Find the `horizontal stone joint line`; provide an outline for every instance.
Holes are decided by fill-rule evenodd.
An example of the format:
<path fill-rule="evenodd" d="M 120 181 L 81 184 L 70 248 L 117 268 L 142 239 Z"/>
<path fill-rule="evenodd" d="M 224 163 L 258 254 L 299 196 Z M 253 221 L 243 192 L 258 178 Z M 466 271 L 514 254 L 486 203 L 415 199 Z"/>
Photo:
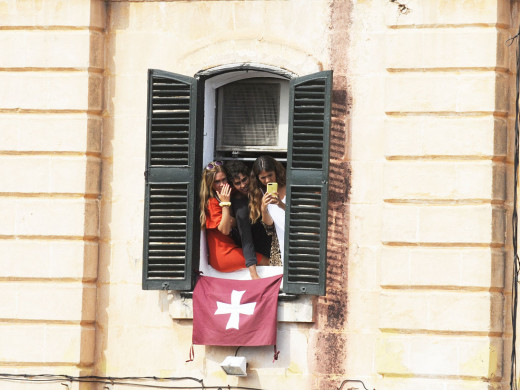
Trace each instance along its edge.
<path fill-rule="evenodd" d="M 458 205 L 497 205 L 501 206 L 505 204 L 505 200 L 483 199 L 461 199 L 447 198 L 443 199 L 437 198 L 438 199 L 428 198 L 386 198 L 382 201 L 389 204 L 412 204 L 433 206 Z"/>
<path fill-rule="evenodd" d="M 59 199 L 76 199 L 99 200 L 100 192 L 87 194 L 83 193 L 58 193 L 48 192 L 44 193 L 40 193 L 8 192 L 0 192 L 0 197 L 7 198 L 36 198 Z"/>
<path fill-rule="evenodd" d="M 385 115 L 392 117 L 410 117 L 423 116 L 446 117 L 461 117 L 468 118 L 466 117 L 477 118 L 491 116 L 495 117 L 499 117 L 503 118 L 508 116 L 508 112 L 500 111 L 385 111 Z"/>
<path fill-rule="evenodd" d="M 4 235 L 0 234 L 0 240 L 43 240 L 54 241 L 58 240 L 73 241 L 81 241 L 92 242 L 96 243 L 99 241 L 99 237 L 95 236 L 78 236 L 56 235 Z"/>
<path fill-rule="evenodd" d="M 453 248 L 504 248 L 504 244 L 496 243 L 473 243 L 455 242 L 451 243 L 447 242 L 416 242 L 394 241 L 382 241 L 382 245 L 387 246 L 410 247 L 430 247 Z"/>
<path fill-rule="evenodd" d="M 83 328 L 91 330 L 95 330 L 95 320 L 88 321 L 84 320 L 63 320 L 41 319 L 31 319 L 9 318 L 0 318 L 0 327 L 4 324 L 15 324 L 40 325 L 38 324 L 47 325 L 69 326 L 71 325 L 75 326 L 79 326 Z"/>
<path fill-rule="evenodd" d="M 466 203 L 462 202 L 458 203 L 448 203 L 441 199 L 435 200 L 437 199 L 425 198 L 421 198 L 417 199 L 413 199 L 410 202 L 406 201 L 403 202 L 402 200 L 408 200 L 406 199 L 395 199 L 395 202 L 391 201 L 387 202 L 384 198 L 384 202 L 388 204 L 393 204 L 397 206 L 405 206 L 411 204 L 417 205 L 432 206 L 450 206 L 464 208 L 462 207 L 471 206 L 487 205 L 498 206 L 493 209 L 505 209 L 505 204 L 506 204 L 504 200 L 487 200 L 486 203 Z"/>
<path fill-rule="evenodd" d="M 468 66 L 466 67 L 406 67 L 400 68 L 388 67 L 386 68 L 389 73 L 429 73 L 427 72 L 436 73 L 457 73 L 461 72 L 468 73 L 474 72 L 477 73 L 490 72 L 494 72 L 506 74 L 511 74 L 510 69 L 503 67 L 488 67 Z"/>
<path fill-rule="evenodd" d="M 382 333 L 393 334 L 425 335 L 448 336 L 461 337 L 459 336 L 468 337 L 481 337 L 500 338 L 503 336 L 503 332 L 470 331 L 458 330 L 433 330 L 429 329 L 395 328 L 379 328 Z"/>
<path fill-rule="evenodd" d="M 463 23 L 455 24 L 457 23 L 447 24 L 441 24 L 443 23 L 435 24 L 431 23 L 431 24 L 426 23 L 422 24 L 411 24 L 387 24 L 388 28 L 397 30 L 402 29 L 404 30 L 409 29 L 415 30 L 416 29 L 434 29 L 432 30 L 450 28 L 456 29 L 467 28 L 487 28 L 508 29 L 511 27 L 507 24 L 501 23 Z"/>
<path fill-rule="evenodd" d="M 40 156 L 57 157 L 55 156 L 64 157 L 91 157 L 91 160 L 97 160 L 101 163 L 102 157 L 101 152 L 89 152 L 67 151 L 26 151 L 22 150 L 18 151 L 14 150 L 0 150 L 0 156 Z"/>
<path fill-rule="evenodd" d="M 79 369 L 88 368 L 86 369 L 93 367 L 93 363 L 87 364 L 79 364 L 71 362 L 34 362 L 26 361 L 28 362 L 20 361 L 0 361 L 0 366 L 5 367 L 13 367 L 11 366 L 18 367 L 75 367 Z"/>
<path fill-rule="evenodd" d="M 21 25 L 17 26 L 0 26 L 0 30 L 5 31 L 11 31 L 9 30 L 16 31 L 20 30 L 37 31 L 88 31 L 100 33 L 105 33 L 104 28 L 97 27 L 93 26 L 81 26 L 59 25 L 43 25 L 39 26 L 29 25 Z"/>
<path fill-rule="evenodd" d="M 103 114 L 92 114 L 85 110 L 75 110 L 72 112 L 62 112 L 65 110 L 53 110 L 57 112 L 47 112 L 51 110 L 31 110 L 32 112 L 17 112 L 18 109 L 5 109 L 0 108 L 0 114 L 6 117 L 11 116 L 15 116 L 20 117 L 20 115 L 30 116 L 37 117 L 41 115 L 45 115 L 52 114 L 55 119 L 63 118 L 72 119 L 88 119 L 103 120 Z M 99 132 L 99 130 L 96 131 Z"/>
<path fill-rule="evenodd" d="M 0 283 L 11 283 L 9 282 L 17 283 L 21 282 L 26 283 L 35 283 L 42 284 L 40 283 L 65 284 L 80 284 L 84 287 L 89 288 L 95 288 L 97 279 L 98 278 L 90 277 L 83 278 L 79 277 L 39 277 L 1 276 L 0 279 Z"/>
<path fill-rule="evenodd" d="M 0 108 L 0 114 L 85 114 L 102 117 L 103 111 L 101 110 L 93 110 L 63 109 L 37 109 L 7 108 Z"/>
<path fill-rule="evenodd" d="M 506 162 L 506 155 L 499 156 L 493 155 L 428 155 L 386 155 L 385 159 L 389 161 L 419 161 L 423 160 L 428 161 L 436 160 L 449 161 L 485 161 L 502 162 L 502 163 Z"/>
<path fill-rule="evenodd" d="M 17 151 L 19 150 L 0 150 L 0 155 L 34 155 L 38 156 L 42 155 L 57 156 L 63 156 L 82 157 L 86 156 L 101 157 L 101 152 L 94 152 L 72 151 L 55 151 L 51 150 L 45 151 L 31 151 L 27 150 L 27 151 L 23 150 Z"/>
<path fill-rule="evenodd" d="M 421 292 L 428 291 L 432 292 L 439 291 L 444 291 L 466 293 L 479 293 L 483 292 L 488 293 L 496 293 L 501 294 L 505 291 L 503 287 L 491 287 L 473 286 L 451 285 L 415 285 L 411 284 L 403 285 L 392 284 L 394 285 L 386 284 L 382 284 L 380 285 L 383 290 L 406 291 L 414 291 L 418 293 Z"/>
<path fill-rule="evenodd" d="M 379 374 L 385 377 L 398 378 L 404 378 L 429 379 L 452 380 L 475 381 L 482 381 L 492 383 L 497 383 L 501 382 L 502 376 L 488 377 L 477 376 L 457 375 L 447 375 L 421 374 L 415 373 L 413 374 L 385 372 L 377 370 Z"/>
<path fill-rule="evenodd" d="M 11 72 L 15 73 L 28 72 L 34 72 L 63 73 L 76 73 L 81 72 L 88 73 L 103 74 L 104 70 L 103 68 L 89 67 L 28 67 L 0 67 L 0 72 Z"/>

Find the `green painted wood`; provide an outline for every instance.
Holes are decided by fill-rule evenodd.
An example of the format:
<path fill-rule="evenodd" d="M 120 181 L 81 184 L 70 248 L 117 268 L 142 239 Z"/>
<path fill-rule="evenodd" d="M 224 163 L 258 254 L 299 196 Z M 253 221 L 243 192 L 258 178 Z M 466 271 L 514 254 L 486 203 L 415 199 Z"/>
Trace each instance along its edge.
<path fill-rule="evenodd" d="M 148 70 L 148 102 L 146 154 L 144 227 L 143 252 L 143 289 L 190 290 L 194 282 L 194 268 L 199 266 L 191 260 L 198 256 L 198 250 L 200 230 L 198 223 L 196 186 L 198 181 L 192 179 L 199 176 L 197 153 L 196 147 L 198 138 L 196 123 L 197 108 L 197 79 L 159 70 Z"/>
<path fill-rule="evenodd" d="M 284 293 L 324 295 L 326 286 L 326 266 L 328 215 L 329 147 L 331 112 L 332 71 L 325 71 L 310 75 L 292 79 L 290 85 L 289 134 L 287 168 L 286 223 L 284 252 Z"/>

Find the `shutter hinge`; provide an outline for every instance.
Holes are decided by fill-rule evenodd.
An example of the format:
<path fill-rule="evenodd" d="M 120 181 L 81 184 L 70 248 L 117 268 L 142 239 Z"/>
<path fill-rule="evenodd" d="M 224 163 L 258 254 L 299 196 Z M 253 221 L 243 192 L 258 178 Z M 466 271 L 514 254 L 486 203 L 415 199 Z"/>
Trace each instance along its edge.
<path fill-rule="evenodd" d="M 148 181 L 149 175 L 149 171 L 147 170 L 145 170 L 144 173 L 145 182 L 147 183 Z"/>
<path fill-rule="evenodd" d="M 163 282 L 162 285 L 162 290 L 169 290 L 169 282 Z"/>

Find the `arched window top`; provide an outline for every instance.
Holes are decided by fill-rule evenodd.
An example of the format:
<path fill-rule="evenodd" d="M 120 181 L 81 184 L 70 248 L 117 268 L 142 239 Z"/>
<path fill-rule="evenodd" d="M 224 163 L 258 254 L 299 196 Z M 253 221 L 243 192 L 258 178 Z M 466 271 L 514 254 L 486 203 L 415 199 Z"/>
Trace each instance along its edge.
<path fill-rule="evenodd" d="M 298 76 L 297 74 L 285 69 L 269 65 L 256 63 L 236 63 L 234 64 L 230 64 L 222 65 L 200 71 L 195 74 L 195 78 L 202 78 L 206 79 L 211 78 L 229 73 L 238 73 L 255 72 L 267 74 L 269 75 L 263 77 L 276 77 L 283 78 L 288 80 Z"/>

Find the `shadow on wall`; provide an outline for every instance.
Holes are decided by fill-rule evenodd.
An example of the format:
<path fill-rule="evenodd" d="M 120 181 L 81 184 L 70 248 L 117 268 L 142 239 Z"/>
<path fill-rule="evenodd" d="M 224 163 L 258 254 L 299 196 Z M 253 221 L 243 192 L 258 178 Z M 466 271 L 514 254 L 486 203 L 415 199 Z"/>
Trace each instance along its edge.
<path fill-rule="evenodd" d="M 96 360 L 95 352 L 97 339 L 96 324 L 98 298 L 100 238 L 100 201 L 102 168 L 101 155 L 101 143 L 103 126 L 104 88 L 104 79 L 103 74 L 105 45 L 103 32 L 93 28 L 90 32 L 89 44 L 88 103 L 87 112 L 81 115 L 87 115 L 86 128 L 86 142 L 87 160 L 85 176 L 85 228 L 83 261 L 83 282 L 81 338 L 80 349 L 80 367 L 85 368 L 80 371 L 81 376 L 92 375 Z M 98 4 L 91 4 L 90 25 L 95 26 L 99 24 L 100 12 L 104 12 L 105 6 Z M 85 321 L 86 317 L 93 320 Z"/>
<path fill-rule="evenodd" d="M 108 99 L 114 95 L 115 87 L 113 79 L 107 73 L 96 75 L 102 77 L 102 83 L 89 83 L 89 95 L 96 93 L 92 88 L 101 88 L 102 101 L 99 116 L 96 120 L 96 126 L 89 132 L 89 136 L 99 137 L 100 151 L 100 167 L 98 188 L 100 189 L 100 195 L 98 200 L 99 224 L 98 250 L 96 259 L 97 265 L 97 272 L 96 327 L 95 344 L 92 348 L 94 357 L 94 371 L 96 375 L 104 376 L 107 372 L 106 365 L 105 351 L 107 346 L 108 324 L 109 318 L 107 312 L 107 308 L 110 296 L 109 286 L 110 274 L 111 250 L 110 246 L 111 238 L 112 207 L 111 207 L 113 172 L 112 149 L 114 130 L 112 116 L 104 116 L 103 112 L 110 112 Z M 96 48 L 102 50 L 102 54 L 96 53 L 91 49 L 90 63 L 101 60 L 96 56 L 102 55 L 102 63 L 105 69 L 110 69 L 109 64 L 113 64 L 112 58 L 107 58 L 106 53 L 114 53 L 110 38 L 105 32 L 109 30 L 110 18 L 110 4 L 106 3 L 104 8 L 105 14 L 105 29 L 102 44 L 98 38 Z"/>
<path fill-rule="evenodd" d="M 308 351 L 316 356 L 308 360 L 315 360 L 318 375 L 329 375 L 342 374 L 346 352 L 344 334 L 334 331 L 343 329 L 346 316 L 346 262 L 348 215 L 348 197 L 350 172 L 346 159 L 349 154 L 346 141 L 350 138 L 347 120 L 348 100 L 346 78 L 346 52 L 331 53 L 334 76 L 332 111 L 330 185 L 329 215 L 328 278 L 327 296 L 319 300 L 317 330 Z M 106 53 L 110 54 L 105 60 L 105 95 L 104 108 L 106 112 L 103 123 L 102 182 L 101 187 L 100 222 L 101 230 L 100 237 L 97 303 L 97 323 L 98 327 L 95 356 L 96 372 L 100 375 L 106 374 L 106 362 L 105 355 L 108 344 L 108 330 L 110 319 L 107 313 L 111 290 L 110 279 L 111 263 L 117 259 L 112 259 L 111 243 L 113 239 L 111 227 L 116 221 L 112 221 L 114 167 L 112 157 L 112 146 L 123 134 L 114 135 L 116 121 L 125 121 L 121 116 L 114 117 L 114 98 L 116 94 L 116 76 L 119 71 L 114 57 L 118 41 L 115 36 L 117 31 L 126 29 L 129 24 L 129 4 L 110 0 L 107 4 L 107 28 L 108 34 L 105 38 Z M 260 347 L 261 353 L 248 353 L 247 348 L 240 351 L 247 357 L 251 356 L 250 364 L 252 376 L 248 376 L 247 385 L 259 383 L 255 368 L 268 368 L 272 366 L 273 351 L 272 347 Z M 289 351 L 297 349 L 291 342 L 290 337 L 280 337 L 281 344 L 277 346 L 282 351 L 278 364 L 288 368 L 291 364 Z M 237 348 L 205 347 L 206 359 L 221 362 L 226 355 L 233 355 Z M 338 31 L 333 30 L 332 44 L 346 41 L 347 29 L 342 26 L 349 21 L 338 24 Z M 158 305 L 162 312 L 167 311 L 170 303 L 168 294 L 160 292 L 158 296 Z M 173 321 L 182 334 L 191 327 L 191 321 Z M 305 57 L 314 69 L 320 65 L 302 51 L 295 57 L 299 59 Z M 342 18 L 349 13 L 340 8 L 344 1 L 336 0 L 333 12 L 340 12 Z M 312 324 L 299 325 L 307 332 Z M 142 170 L 144 170 L 144 145 L 137 145 L 143 149 L 143 159 Z M 279 324 L 279 332 L 284 332 L 285 325 Z M 144 129 L 145 120 L 137 125 Z M 143 185 L 139 189 L 144 196 L 144 178 Z M 125 161 L 118 155 L 118 164 Z M 136 206 L 143 210 L 142 203 Z M 244 52 L 241 57 L 251 55 Z M 117 7 L 116 16 L 112 11 Z M 334 354 L 327 353 L 333 348 Z M 183 71 L 175 69 L 167 69 L 171 71 Z M 140 78 L 134 83 L 142 83 Z M 120 123 L 116 129 L 122 129 Z M 144 76 L 147 69 L 142 69 Z M 131 127 L 125 131 L 132 132 Z"/>
<path fill-rule="evenodd" d="M 351 7 L 350 1 L 332 0 L 330 7 L 330 32 L 329 41 L 331 66 L 334 72 L 332 105 L 330 165 L 329 176 L 329 217 L 327 263 L 327 285 L 326 296 L 319 298 L 317 305 L 317 321 L 315 325 L 315 332 L 311 332 L 310 349 L 311 370 L 314 374 L 313 389 L 334 389 L 339 387 L 345 373 L 347 352 L 345 327 L 347 318 L 348 264 L 349 218 L 350 167 L 348 160 L 351 154 L 351 130 L 348 115 L 352 103 L 347 78 L 347 63 Z"/>

